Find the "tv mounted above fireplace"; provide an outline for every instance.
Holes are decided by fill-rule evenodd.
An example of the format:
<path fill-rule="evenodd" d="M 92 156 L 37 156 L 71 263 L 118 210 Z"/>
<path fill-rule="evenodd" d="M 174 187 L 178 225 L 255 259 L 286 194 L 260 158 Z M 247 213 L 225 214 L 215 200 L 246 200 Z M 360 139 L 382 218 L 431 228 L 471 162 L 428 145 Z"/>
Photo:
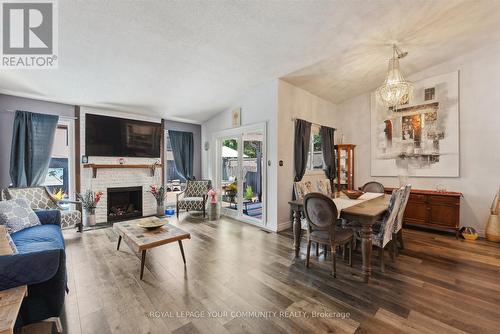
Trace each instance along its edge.
<path fill-rule="evenodd" d="M 105 116 L 90 114 L 85 114 L 85 155 L 90 156 L 127 157 L 139 157 L 156 158 L 160 157 L 161 125 L 157 123 Z"/>

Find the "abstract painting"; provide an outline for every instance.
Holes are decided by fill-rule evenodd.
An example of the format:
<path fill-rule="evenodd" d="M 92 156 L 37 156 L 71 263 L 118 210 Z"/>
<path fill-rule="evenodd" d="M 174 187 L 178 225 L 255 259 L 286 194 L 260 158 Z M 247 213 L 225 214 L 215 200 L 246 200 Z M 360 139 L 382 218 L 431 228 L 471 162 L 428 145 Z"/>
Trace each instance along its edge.
<path fill-rule="evenodd" d="M 458 72 L 447 73 L 415 82 L 413 93 L 407 104 L 393 108 L 388 108 L 378 103 L 374 93 L 372 94 L 371 109 L 371 176 L 393 176 L 406 175 L 420 177 L 459 177 L 459 111 L 458 88 Z"/>

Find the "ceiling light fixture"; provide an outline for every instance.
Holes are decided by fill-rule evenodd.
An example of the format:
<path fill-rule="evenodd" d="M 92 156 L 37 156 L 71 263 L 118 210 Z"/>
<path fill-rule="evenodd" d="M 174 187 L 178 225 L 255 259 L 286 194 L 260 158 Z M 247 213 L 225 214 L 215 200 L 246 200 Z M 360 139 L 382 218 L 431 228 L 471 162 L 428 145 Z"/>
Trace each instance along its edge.
<path fill-rule="evenodd" d="M 393 55 L 389 62 L 388 72 L 384 83 L 375 91 L 379 102 L 383 105 L 394 110 L 399 106 L 408 103 L 413 87 L 411 82 L 405 80 L 400 70 L 399 59 L 407 56 L 408 52 L 403 52 L 398 48 L 396 44 L 393 44 Z"/>

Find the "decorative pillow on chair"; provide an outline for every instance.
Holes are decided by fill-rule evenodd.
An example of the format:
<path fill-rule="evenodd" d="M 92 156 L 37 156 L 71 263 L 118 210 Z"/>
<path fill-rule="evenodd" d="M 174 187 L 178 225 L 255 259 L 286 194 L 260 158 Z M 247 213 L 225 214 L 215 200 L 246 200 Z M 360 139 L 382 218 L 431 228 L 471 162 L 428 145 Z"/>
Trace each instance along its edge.
<path fill-rule="evenodd" d="M 28 203 L 25 199 L 20 198 L 6 201 L 0 201 L 0 224 L 6 226 L 9 233 L 14 233 L 27 228 L 41 224 L 39 219 Z"/>

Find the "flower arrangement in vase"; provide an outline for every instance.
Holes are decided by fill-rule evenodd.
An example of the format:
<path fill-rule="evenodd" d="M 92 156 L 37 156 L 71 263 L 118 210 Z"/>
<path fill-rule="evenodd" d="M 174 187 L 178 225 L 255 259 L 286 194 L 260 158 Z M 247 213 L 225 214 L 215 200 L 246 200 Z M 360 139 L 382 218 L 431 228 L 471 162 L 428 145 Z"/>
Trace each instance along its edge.
<path fill-rule="evenodd" d="M 166 196 L 166 191 L 164 187 L 162 186 L 159 187 L 155 185 L 151 185 L 149 190 L 148 192 L 152 194 L 155 198 L 157 203 L 157 216 L 163 216 L 165 215 L 165 211 L 164 200 Z"/>
<path fill-rule="evenodd" d="M 102 197 L 103 192 L 96 192 L 88 190 L 83 194 L 76 194 L 77 199 L 81 202 L 86 214 L 85 219 L 84 225 L 89 226 L 93 226 L 96 224 L 95 215 L 95 210 L 98 204 Z"/>

